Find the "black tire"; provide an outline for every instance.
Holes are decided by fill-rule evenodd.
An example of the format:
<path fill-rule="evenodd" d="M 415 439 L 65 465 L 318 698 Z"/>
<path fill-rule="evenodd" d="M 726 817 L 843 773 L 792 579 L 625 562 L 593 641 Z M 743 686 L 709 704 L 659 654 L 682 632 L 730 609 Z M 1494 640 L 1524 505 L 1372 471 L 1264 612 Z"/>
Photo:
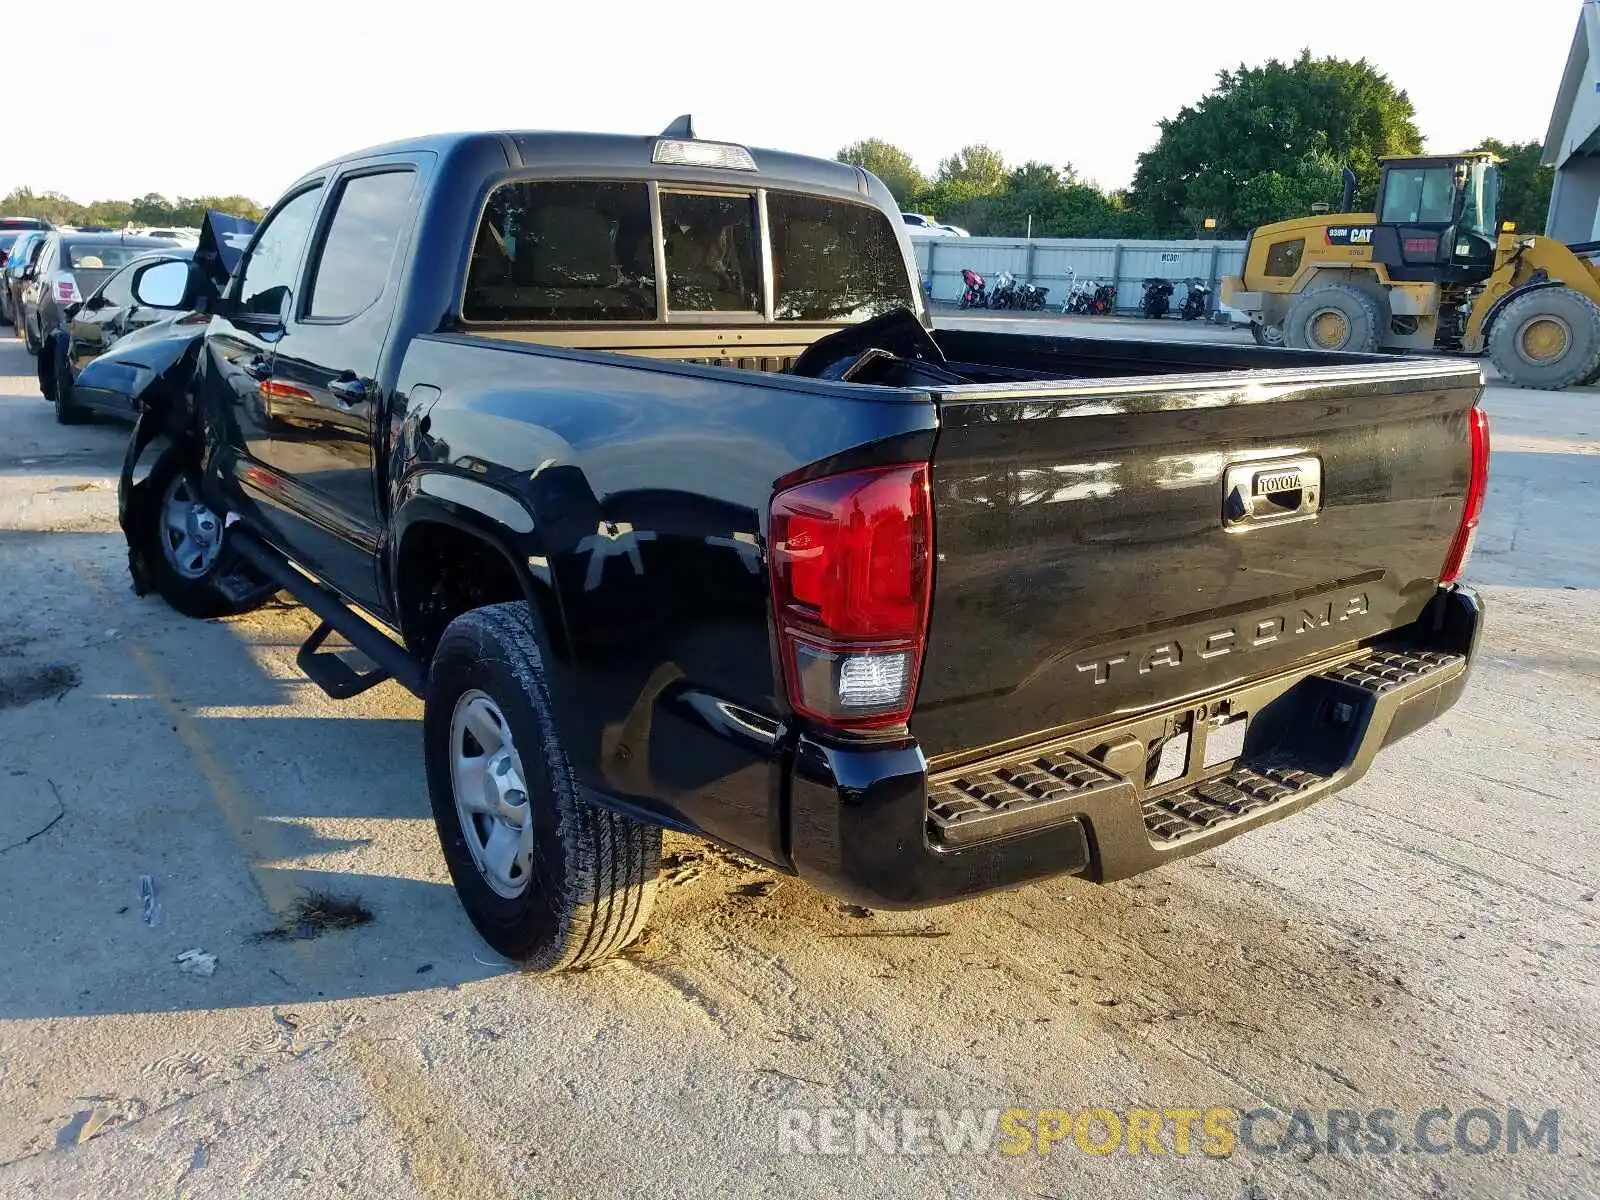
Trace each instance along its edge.
<path fill-rule="evenodd" d="M 182 478 L 192 493 L 198 495 L 197 476 L 184 452 L 171 448 L 157 460 L 139 490 L 139 500 L 130 506 L 125 531 L 132 553 L 142 561 L 152 587 L 172 609 L 195 619 L 209 619 L 237 615 L 260 607 L 272 593 L 251 595 L 243 601 L 229 597 L 219 583 L 237 569 L 236 559 L 228 550 L 223 522 L 216 518 L 216 534 L 223 539 L 215 559 L 203 573 L 191 576 L 179 571 L 168 551 L 165 509 L 169 490 Z"/>
<path fill-rule="evenodd" d="M 1327 284 L 1305 292 L 1292 304 L 1283 325 L 1285 343 L 1293 348 L 1366 353 L 1374 353 L 1380 348 L 1382 331 L 1388 328 L 1388 316 L 1370 293 L 1349 284 Z M 1311 328 L 1322 316 L 1335 314 L 1342 318 L 1344 332 L 1339 341 L 1319 340 Z"/>
<path fill-rule="evenodd" d="M 527 604 L 519 600 L 467 611 L 449 624 L 432 659 L 424 717 L 424 744 L 429 792 L 443 851 L 463 908 L 487 944 L 528 970 L 553 973 L 590 964 L 622 950 L 643 931 L 653 907 L 660 856 L 661 829 L 596 807 L 583 798 L 559 734 L 534 618 Z M 474 693 L 487 697 L 499 711 L 521 763 L 533 834 L 531 864 L 519 894 L 510 898 L 493 888 L 469 848 L 455 794 L 453 724 L 458 706 Z"/>
<path fill-rule="evenodd" d="M 1541 288 L 1513 300 L 1499 313 L 1489 334 L 1488 347 L 1490 359 L 1505 381 L 1520 388 L 1557 390 L 1600 378 L 1600 306 L 1571 288 Z M 1533 341 L 1543 329 L 1560 333 L 1561 343 L 1550 356 L 1542 357 Z"/>
<path fill-rule="evenodd" d="M 28 326 L 25 311 L 22 315 L 20 334 L 24 341 L 26 351 L 31 355 L 37 355 L 40 350 L 40 343 L 35 340 Z"/>
<path fill-rule="evenodd" d="M 1284 345 L 1284 338 L 1282 328 L 1278 326 L 1266 326 L 1261 323 L 1252 321 L 1250 325 L 1250 329 L 1255 343 L 1260 346 L 1280 348 Z"/>
<path fill-rule="evenodd" d="M 89 421 L 90 414 L 87 410 L 72 403 L 73 383 L 66 357 L 64 342 L 58 337 L 53 340 L 48 352 L 52 366 L 49 373 L 53 403 L 57 422 L 63 425 L 75 425 Z M 41 355 L 41 364 L 46 360 Z"/>

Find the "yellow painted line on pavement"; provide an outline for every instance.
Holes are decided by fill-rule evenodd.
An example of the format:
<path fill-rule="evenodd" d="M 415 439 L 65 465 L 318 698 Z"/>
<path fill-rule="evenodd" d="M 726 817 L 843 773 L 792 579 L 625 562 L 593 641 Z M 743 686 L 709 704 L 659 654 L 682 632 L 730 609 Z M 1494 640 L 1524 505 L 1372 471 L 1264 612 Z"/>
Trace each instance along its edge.
<path fill-rule="evenodd" d="M 285 871 L 272 869 L 265 864 L 298 859 L 292 827 L 268 819 L 246 789 L 237 781 L 194 717 L 179 700 L 173 684 L 155 656 L 136 635 L 129 634 L 120 643 L 141 674 L 148 693 L 161 710 L 201 776 L 229 832 L 243 856 L 254 885 L 273 920 L 288 910 L 300 891 Z M 293 939 L 289 943 L 304 967 L 320 968 L 323 955 L 313 940 Z M 103 583 L 90 572 L 79 569 L 82 578 L 108 608 L 115 602 Z"/>
<path fill-rule="evenodd" d="M 400 1148 L 407 1154 L 415 1183 L 433 1200 L 507 1200 L 514 1195 L 499 1165 L 479 1152 L 472 1133 L 456 1120 L 452 1102 L 433 1094 L 423 1078 L 365 1036 L 354 1036 L 347 1044 L 349 1061 L 396 1134 Z M 495 1128 L 479 1123 L 478 1137 Z M 504 1131 L 514 1137 L 517 1131 L 510 1127 Z"/>
<path fill-rule="evenodd" d="M 408 1156 L 416 1183 L 431 1200 L 508 1200 L 514 1193 L 504 1182 L 499 1166 L 478 1153 L 468 1131 L 455 1122 L 450 1104 L 432 1094 L 420 1076 L 362 1036 L 347 1042 L 349 1063 L 364 1085 L 369 1100 L 383 1113 Z M 270 868 L 269 862 L 299 859 L 292 842 L 297 825 L 263 814 L 248 791 L 235 778 L 193 714 L 180 701 L 168 675 L 148 646 L 131 634 L 121 642 L 196 767 L 244 858 L 263 903 L 275 916 L 284 912 L 299 892 L 284 872 Z M 290 944 L 305 966 L 319 975 L 332 967 L 318 940 L 290 940 Z M 101 581 L 84 571 L 85 581 L 108 606 L 113 600 Z"/>

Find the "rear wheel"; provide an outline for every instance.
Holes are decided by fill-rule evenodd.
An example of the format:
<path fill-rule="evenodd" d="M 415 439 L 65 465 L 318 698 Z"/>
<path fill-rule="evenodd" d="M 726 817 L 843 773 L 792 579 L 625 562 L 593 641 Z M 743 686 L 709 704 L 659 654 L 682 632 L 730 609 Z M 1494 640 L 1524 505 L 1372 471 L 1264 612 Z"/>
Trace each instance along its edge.
<path fill-rule="evenodd" d="M 25 309 L 21 314 L 20 335 L 24 340 L 25 348 L 29 354 L 37 355 L 41 347 L 39 341 L 35 339 L 27 320 Z"/>
<path fill-rule="evenodd" d="M 1374 353 L 1380 346 L 1380 331 L 1387 327 L 1387 320 L 1380 311 L 1378 302 L 1368 293 L 1348 284 L 1329 284 L 1304 293 L 1292 305 L 1283 325 L 1283 339 L 1291 348 Z"/>
<path fill-rule="evenodd" d="M 532 611 L 519 600 L 471 610 L 452 621 L 441 638 L 430 668 L 423 732 L 429 792 L 444 855 L 465 912 L 486 942 L 502 955 L 536 971 L 555 972 L 596 962 L 624 948 L 643 931 L 653 906 L 660 855 L 661 830 L 590 804 L 583 796 L 560 737 Z"/>
<path fill-rule="evenodd" d="M 1496 319 L 1488 338 L 1489 357 L 1505 381 L 1517 387 L 1555 390 L 1600 379 L 1600 308 L 1589 298 L 1569 288 L 1543 288 L 1512 300 Z"/>

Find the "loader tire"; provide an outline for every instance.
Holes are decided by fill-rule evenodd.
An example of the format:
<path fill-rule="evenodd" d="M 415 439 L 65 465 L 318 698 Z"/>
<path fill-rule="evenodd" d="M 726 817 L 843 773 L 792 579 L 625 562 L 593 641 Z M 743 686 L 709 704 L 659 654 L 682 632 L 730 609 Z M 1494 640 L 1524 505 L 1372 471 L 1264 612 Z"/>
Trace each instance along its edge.
<path fill-rule="evenodd" d="M 1347 284 L 1328 284 L 1303 293 L 1292 305 L 1283 324 L 1284 343 L 1294 348 L 1361 353 L 1373 353 L 1380 349 L 1382 332 L 1388 327 L 1388 317 L 1380 308 L 1379 301 L 1367 292 Z"/>
<path fill-rule="evenodd" d="M 1570 288 L 1542 288 L 1512 300 L 1495 320 L 1488 339 L 1489 356 L 1504 381 L 1520 388 L 1556 390 L 1600 379 L 1600 305 Z"/>

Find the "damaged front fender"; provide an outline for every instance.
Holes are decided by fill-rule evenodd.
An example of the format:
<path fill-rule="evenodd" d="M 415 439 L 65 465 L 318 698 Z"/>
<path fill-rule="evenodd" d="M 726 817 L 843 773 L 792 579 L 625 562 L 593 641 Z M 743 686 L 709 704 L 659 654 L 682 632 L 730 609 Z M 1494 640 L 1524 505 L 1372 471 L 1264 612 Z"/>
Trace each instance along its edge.
<path fill-rule="evenodd" d="M 126 336 L 107 352 L 85 366 L 74 381 L 73 392 L 84 403 L 133 417 L 148 408 L 146 401 L 181 399 L 192 372 L 210 318 L 189 312 L 153 323 Z"/>
<path fill-rule="evenodd" d="M 135 481 L 141 459 L 153 441 L 164 437 L 171 444 L 164 453 L 194 453 L 194 415 L 189 399 L 197 359 L 207 322 L 188 315 L 157 323 L 122 340 L 111 351 L 90 363 L 79 376 L 74 388 L 98 392 L 97 402 L 135 415 L 135 425 L 126 450 L 118 485 L 118 516 L 129 550 L 129 569 L 136 595 L 143 596 L 154 588 L 146 543 L 135 534 L 153 519 L 149 511 L 161 498 L 151 495 L 147 481 Z"/>

